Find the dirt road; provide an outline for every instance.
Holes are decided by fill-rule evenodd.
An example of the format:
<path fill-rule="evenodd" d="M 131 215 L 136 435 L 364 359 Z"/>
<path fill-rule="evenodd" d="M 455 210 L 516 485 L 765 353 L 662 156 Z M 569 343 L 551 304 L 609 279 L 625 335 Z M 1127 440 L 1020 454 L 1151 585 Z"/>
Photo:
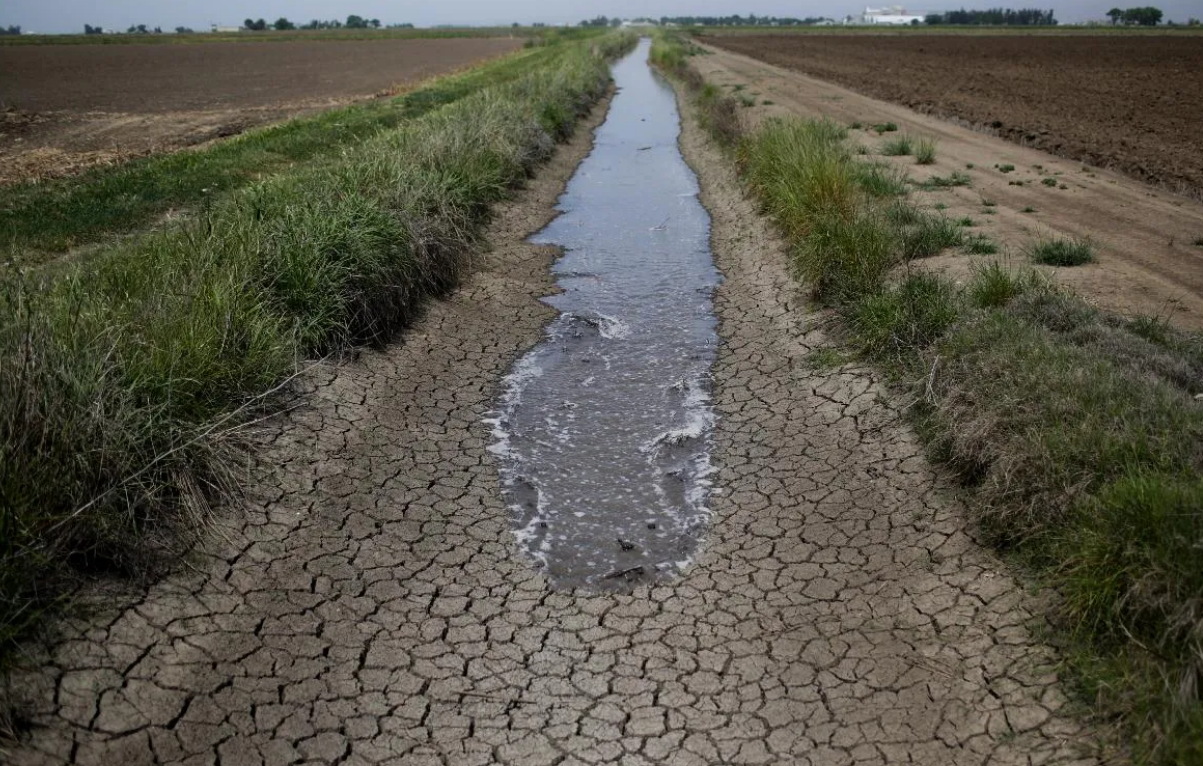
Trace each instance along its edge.
<path fill-rule="evenodd" d="M 1154 189 L 1125 176 L 1072 162 L 897 105 L 870 98 L 842 87 L 742 55 L 712 48 L 713 54 L 692 59 L 708 80 L 741 89 L 742 94 L 756 94 L 757 106 L 744 112 L 753 121 L 779 115 L 825 116 L 845 125 L 860 121 L 865 127 L 853 132 L 852 141 L 864 146 L 870 155 L 880 155 L 883 144 L 903 133 L 937 140 L 936 164 L 918 167 L 913 157 L 872 157 L 902 167 L 915 182 L 959 172 L 967 176 L 967 186 L 912 193 L 912 197 L 955 219 L 971 218 L 975 225 L 967 231 L 983 234 L 1003 246 L 1003 256 L 1020 264 L 1026 261 L 1025 249 L 1041 237 L 1070 236 L 1089 239 L 1098 249 L 1095 264 L 1055 271 L 1056 277 L 1098 305 L 1125 314 L 1141 313 L 1165 318 L 1184 328 L 1203 329 L 1203 203 Z M 946 269 L 957 275 L 967 274 L 974 259 L 957 253 L 922 262 L 928 267 Z M 871 125 L 896 122 L 899 132 L 878 134 Z"/>
<path fill-rule="evenodd" d="M 739 34 L 710 36 L 706 39 L 721 47 L 930 114 L 955 117 L 986 127 L 1013 141 L 1096 166 L 1125 172 L 1138 179 L 1203 199 L 1203 136 L 1197 127 L 1203 110 L 1203 35 L 1161 36 L 1103 34 L 1054 37 L 1030 34 L 959 34 L 857 35 Z"/>
<path fill-rule="evenodd" d="M 678 579 L 623 595 L 554 590 L 518 550 L 501 494 L 484 418 L 513 359 L 537 341 L 552 312 L 536 298 L 552 289 L 547 270 L 552 253 L 522 242 L 551 218 L 556 196 L 590 144 L 587 130 L 501 215 L 490 236 L 496 246 L 460 291 L 438 304 L 393 346 L 313 373 L 311 404 L 283 419 L 266 449 L 271 470 L 243 520 L 231 522 L 213 544 L 213 556 L 150 589 L 126 608 L 109 608 L 53 651 L 48 670 L 16 679 L 33 698 L 32 729 L 7 761 L 16 764 L 447 764 L 986 764 L 1093 764 L 1056 682 L 1052 653 L 1028 632 L 1035 606 L 993 557 L 969 540 L 963 518 L 877 382 L 864 368 L 814 371 L 807 354 L 825 343 L 819 317 L 808 312 L 787 272 L 782 248 L 745 201 L 726 165 L 687 118 L 683 145 L 713 219 L 712 245 L 725 281 L 715 296 L 721 342 L 715 369 L 715 483 L 710 530 L 697 562 Z"/>

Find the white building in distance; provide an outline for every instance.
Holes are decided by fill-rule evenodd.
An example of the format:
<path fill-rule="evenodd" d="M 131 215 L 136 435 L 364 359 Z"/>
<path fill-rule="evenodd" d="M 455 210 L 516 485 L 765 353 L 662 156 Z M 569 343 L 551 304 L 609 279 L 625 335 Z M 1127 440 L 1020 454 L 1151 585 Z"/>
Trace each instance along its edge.
<path fill-rule="evenodd" d="M 870 25 L 910 25 L 915 23 L 922 24 L 925 18 L 921 15 L 908 14 L 904 6 L 890 6 L 881 8 L 866 7 L 859 20 L 859 24 Z"/>

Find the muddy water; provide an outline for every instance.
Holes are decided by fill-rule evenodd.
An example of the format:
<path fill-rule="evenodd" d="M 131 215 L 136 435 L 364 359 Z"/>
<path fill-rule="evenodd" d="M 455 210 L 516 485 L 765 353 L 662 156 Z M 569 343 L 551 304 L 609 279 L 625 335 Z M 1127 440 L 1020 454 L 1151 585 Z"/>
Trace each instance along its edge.
<path fill-rule="evenodd" d="M 717 337 L 710 293 L 720 280 L 709 250 L 709 217 L 698 200 L 698 182 L 678 151 L 679 116 L 672 90 L 647 65 L 648 41 L 612 69 L 618 90 L 591 154 L 578 168 L 557 208 L 561 214 L 532 241 L 560 246 L 565 252 L 553 267 L 561 293 L 544 299 L 562 313 L 547 329 L 545 340 L 514 365 L 493 419 L 503 484 L 519 541 L 537 566 L 545 567 L 554 586 L 625 589 L 640 582 L 669 578 L 690 560 L 704 528 L 710 471 L 708 444 L 713 418 L 707 393 Z"/>

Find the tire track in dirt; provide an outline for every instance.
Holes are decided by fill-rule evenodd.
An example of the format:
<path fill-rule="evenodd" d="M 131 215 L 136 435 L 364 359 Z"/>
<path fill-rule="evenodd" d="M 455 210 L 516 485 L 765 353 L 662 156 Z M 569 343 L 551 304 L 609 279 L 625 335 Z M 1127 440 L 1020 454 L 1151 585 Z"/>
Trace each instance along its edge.
<path fill-rule="evenodd" d="M 150 588 L 135 604 L 71 626 L 42 669 L 14 679 L 30 694 L 33 730 L 7 757 L 12 764 L 383 764 L 784 763 L 797 764 L 1089 764 L 1082 727 L 1067 718 L 1049 652 L 1026 628 L 1036 610 L 994 558 L 970 541 L 962 517 L 870 372 L 849 366 L 822 374 L 807 367 L 806 353 L 824 343 L 819 316 L 807 312 L 787 272 L 782 248 L 744 198 L 730 172 L 689 120 L 682 140 L 713 218 L 713 247 L 726 280 L 715 295 L 722 339 L 715 378 L 717 488 L 709 536 L 696 564 L 679 579 L 624 595 L 553 592 L 517 550 L 482 421 L 513 358 L 538 340 L 551 311 L 535 299 L 550 290 L 550 252 L 521 242 L 550 219 L 555 197 L 589 146 L 585 131 L 497 218 L 490 251 L 460 291 L 436 305 L 393 346 L 312 374 L 309 404 L 281 419 L 265 454 L 271 469 L 246 512 L 215 539 L 214 556 Z"/>

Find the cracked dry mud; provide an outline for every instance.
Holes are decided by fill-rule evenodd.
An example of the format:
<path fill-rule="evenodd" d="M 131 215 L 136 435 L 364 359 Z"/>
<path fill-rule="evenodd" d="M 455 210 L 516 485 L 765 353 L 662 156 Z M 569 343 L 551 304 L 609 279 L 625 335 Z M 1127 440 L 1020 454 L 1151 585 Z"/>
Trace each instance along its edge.
<path fill-rule="evenodd" d="M 391 348 L 313 373 L 308 405 L 284 418 L 265 452 L 272 468 L 246 511 L 215 535 L 211 556 L 155 585 L 128 606 L 70 626 L 42 667 L 15 680 L 29 692 L 33 729 L 3 760 L 21 766 L 40 764 L 526 764 L 1089 764 L 1089 735 L 1067 712 L 1050 653 L 1026 628 L 1037 609 L 995 559 L 970 541 L 964 520 L 878 382 L 858 366 L 817 373 L 806 363 L 808 351 L 826 341 L 787 274 L 783 251 L 744 199 L 728 169 L 687 119 L 683 143 L 713 217 L 715 258 L 727 279 L 715 296 L 722 341 L 715 370 L 717 488 L 709 532 L 696 563 L 678 579 L 623 595 L 556 592 L 519 552 L 500 495 L 485 415 L 512 360 L 538 340 L 551 311 L 535 299 L 549 290 L 549 250 L 521 243 L 548 220 L 557 194 L 589 144 L 586 130 L 498 218 L 489 252 L 460 291 L 437 304 Z"/>

